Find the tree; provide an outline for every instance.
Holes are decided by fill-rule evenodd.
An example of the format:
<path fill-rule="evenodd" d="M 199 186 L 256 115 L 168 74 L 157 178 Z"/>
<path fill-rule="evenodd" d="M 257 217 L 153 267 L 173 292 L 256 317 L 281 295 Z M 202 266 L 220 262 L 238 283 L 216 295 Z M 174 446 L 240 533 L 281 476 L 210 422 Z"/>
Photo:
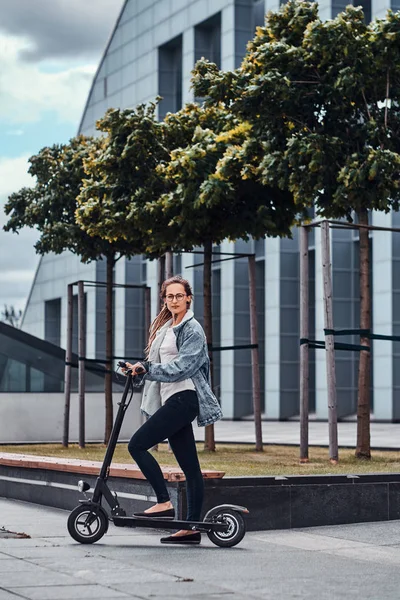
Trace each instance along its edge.
<path fill-rule="evenodd" d="M 85 175 L 78 199 L 76 218 L 79 225 L 87 234 L 111 242 L 120 240 L 134 248 L 136 253 L 145 253 L 151 240 L 143 234 L 151 227 L 152 221 L 146 211 L 146 205 L 157 195 L 165 191 L 164 182 L 156 170 L 158 163 L 168 158 L 168 152 L 163 143 L 161 124 L 155 119 L 156 102 L 149 105 L 140 105 L 134 110 L 110 109 L 97 123 L 97 129 L 103 133 L 103 143 L 85 157 Z M 139 225 L 143 233 L 139 234 Z"/>
<path fill-rule="evenodd" d="M 35 246 L 36 252 L 42 255 L 52 252 L 59 254 L 67 250 L 81 257 L 82 262 L 87 263 L 105 258 L 107 262 L 107 341 L 106 345 L 105 406 L 106 411 L 105 428 L 105 443 L 107 443 L 113 423 L 112 384 L 112 300 L 113 268 L 116 260 L 121 256 L 130 256 L 136 251 L 134 247 L 123 240 L 109 242 L 97 236 L 91 236 L 84 232 L 76 222 L 77 197 L 80 191 L 85 174 L 83 164 L 88 157 L 101 151 L 104 141 L 100 138 L 96 139 L 79 136 L 71 140 L 69 144 L 57 145 L 44 148 L 36 155 L 29 159 L 30 164 L 29 173 L 36 178 L 36 185 L 32 188 L 23 188 L 10 196 L 4 210 L 10 218 L 4 227 L 6 231 L 18 232 L 24 226 L 38 229 L 41 235 Z"/>
<path fill-rule="evenodd" d="M 201 244 L 204 249 L 204 324 L 208 342 L 212 347 L 211 274 L 212 245 L 221 243 L 225 238 L 249 240 L 250 235 L 257 239 L 266 235 L 289 235 L 298 209 L 294 204 L 292 194 L 278 189 L 267 188 L 255 179 L 251 168 L 244 165 L 242 158 L 242 147 L 251 144 L 251 125 L 232 114 L 222 102 L 204 107 L 193 105 L 184 108 L 183 119 L 188 109 L 197 123 L 188 145 L 171 150 L 169 162 L 162 163 L 158 169 L 174 188 L 149 204 L 149 210 L 156 215 L 162 215 L 168 219 L 168 244 L 173 249 L 183 248 L 189 250 Z M 213 426 L 206 428 L 205 449 L 215 450 Z M 153 231 L 155 243 L 158 247 L 165 239 L 165 232 Z M 180 118 L 180 111 L 171 117 L 176 123 Z M 167 116 L 166 127 L 170 123 Z"/>
<path fill-rule="evenodd" d="M 2 313 L 1 314 L 1 321 L 5 322 L 14 327 L 19 328 L 22 315 L 22 311 L 19 309 L 17 309 L 13 306 L 9 306 L 5 305 Z"/>
<path fill-rule="evenodd" d="M 253 178 L 251 168 L 241 175 L 241 155 L 235 148 L 247 139 L 249 126 L 230 114 L 222 104 L 204 109 L 194 104 L 186 105 L 181 111 L 167 116 L 163 123 L 156 122 L 154 116 L 155 104 L 148 107 L 140 106 L 134 111 L 110 111 L 98 126 L 109 135 L 108 151 L 86 166 L 88 174 L 93 169 L 100 169 L 95 173 L 96 191 L 90 182 L 85 182 L 80 199 L 81 208 L 76 212 L 81 225 L 89 232 L 104 236 L 108 239 L 122 239 L 133 243 L 138 227 L 146 241 L 146 249 L 149 254 L 158 255 L 168 251 L 190 251 L 201 244 L 205 250 L 205 327 L 208 343 L 212 344 L 211 321 L 211 259 L 212 243 L 219 243 L 228 236 L 233 239 L 271 235 L 290 235 L 290 230 L 297 208 L 290 193 L 276 189 L 273 194 Z M 213 435 L 205 444 L 211 451 L 215 448 Z"/>
<path fill-rule="evenodd" d="M 371 326 L 371 307 L 369 283 L 368 213 L 372 210 L 398 210 L 400 193 L 400 115 L 398 97 L 400 82 L 400 14 L 389 11 L 387 18 L 366 25 L 362 9 L 349 6 L 333 20 L 322 22 L 318 17 L 317 4 L 291 0 L 276 13 L 269 13 L 265 27 L 259 27 L 241 66 L 234 74 L 224 74 L 204 62 L 198 66 L 196 93 L 208 94 L 211 101 L 228 101 L 233 113 L 250 122 L 262 152 L 246 157 L 251 164 L 257 163 L 256 171 L 261 181 L 292 192 L 295 202 L 315 204 L 319 215 L 325 218 L 345 218 L 351 221 L 354 213 L 360 226 L 360 328 L 369 330 Z M 357 419 L 357 458 L 370 458 L 370 351 L 360 353 Z M 370 347 L 370 338 L 362 335 L 361 344 Z"/>

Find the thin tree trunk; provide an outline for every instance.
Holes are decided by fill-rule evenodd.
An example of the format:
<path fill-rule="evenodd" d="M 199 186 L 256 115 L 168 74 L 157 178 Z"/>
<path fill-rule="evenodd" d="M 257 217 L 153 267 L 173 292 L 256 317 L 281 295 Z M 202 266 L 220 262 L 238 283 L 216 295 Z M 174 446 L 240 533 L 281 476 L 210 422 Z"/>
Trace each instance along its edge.
<path fill-rule="evenodd" d="M 79 281 L 78 286 L 78 364 L 79 414 L 79 448 L 85 448 L 85 367 L 86 343 L 85 335 L 86 331 L 85 322 L 85 306 L 84 285 L 83 281 Z"/>
<path fill-rule="evenodd" d="M 160 311 L 163 305 L 163 302 L 160 295 L 161 291 L 161 287 L 163 282 L 165 278 L 165 255 L 158 259 L 157 280 L 158 293 L 157 306 L 157 312 L 161 312 Z"/>
<path fill-rule="evenodd" d="M 250 330 L 251 344 L 257 346 L 251 349 L 252 377 L 253 405 L 255 429 L 256 447 L 256 451 L 263 451 L 261 412 L 260 383 L 259 358 L 257 316 L 256 293 L 256 266 L 255 255 L 248 256 L 249 284 L 250 325 Z"/>
<path fill-rule="evenodd" d="M 326 364 L 327 374 L 328 400 L 329 441 L 329 447 L 330 459 L 332 463 L 338 462 L 338 444 L 337 421 L 337 407 L 336 384 L 335 360 L 334 339 L 333 334 L 327 334 L 325 338 Z M 332 330 L 333 326 L 332 287 L 331 265 L 330 254 L 330 246 L 329 223 L 325 220 L 321 225 L 322 242 L 321 246 L 322 252 L 323 286 L 324 284 L 324 317 L 325 329 Z"/>
<path fill-rule="evenodd" d="M 106 277 L 106 361 L 105 365 L 106 369 L 105 378 L 105 424 L 104 443 L 107 444 L 111 433 L 113 422 L 113 410 L 112 387 L 112 371 L 113 363 L 112 359 L 113 351 L 113 282 L 115 258 L 113 254 L 107 256 Z"/>
<path fill-rule="evenodd" d="M 67 448 L 69 444 L 69 432 L 70 410 L 71 380 L 72 344 L 73 326 L 73 288 L 72 284 L 68 284 L 67 301 L 67 336 L 66 340 L 65 367 L 64 394 L 65 398 L 64 413 L 63 440 L 62 445 Z"/>
<path fill-rule="evenodd" d="M 300 462 L 305 463 L 309 462 L 309 364 L 309 346 L 307 342 L 300 345 Z M 309 266 L 308 243 L 308 228 L 303 225 L 300 229 L 300 339 L 308 339 L 309 335 Z"/>
<path fill-rule="evenodd" d="M 204 245 L 204 268 L 203 275 L 204 297 L 204 329 L 209 347 L 212 347 L 212 296 L 211 289 L 212 271 L 211 267 L 212 253 L 212 240 L 207 240 Z M 214 424 L 205 427 L 205 438 L 204 449 L 210 451 L 215 451 Z M 212 352 L 209 350 L 211 379 L 213 383 L 213 367 Z"/>
<path fill-rule="evenodd" d="M 165 275 L 166 279 L 167 279 L 173 276 L 173 253 L 171 252 L 166 252 L 165 257 Z"/>
<path fill-rule="evenodd" d="M 370 438 L 370 376 L 371 362 L 370 351 L 360 351 L 358 382 L 357 417 L 357 444 L 355 456 L 361 459 L 371 459 Z M 369 330 L 371 326 L 371 298 L 369 274 L 369 266 L 370 262 L 369 249 L 369 240 L 368 229 L 364 228 L 359 229 L 360 295 L 360 328 Z M 360 225 L 368 225 L 368 211 L 364 209 L 357 213 L 358 218 Z M 366 337 L 360 336 L 360 344 L 370 347 L 370 338 Z"/>

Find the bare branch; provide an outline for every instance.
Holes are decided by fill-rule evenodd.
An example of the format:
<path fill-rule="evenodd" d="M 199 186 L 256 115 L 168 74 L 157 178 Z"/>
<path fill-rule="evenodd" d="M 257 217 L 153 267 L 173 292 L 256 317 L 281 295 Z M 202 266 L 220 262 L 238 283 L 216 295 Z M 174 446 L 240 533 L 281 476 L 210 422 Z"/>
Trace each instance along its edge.
<path fill-rule="evenodd" d="M 297 80 L 292 80 L 291 83 L 304 84 L 312 84 L 314 85 L 319 84 L 319 81 L 315 81 Z"/>
<path fill-rule="evenodd" d="M 367 101 L 365 96 L 364 89 L 362 89 L 362 94 L 366 108 L 369 120 L 372 120 L 371 114 L 369 109 Z"/>

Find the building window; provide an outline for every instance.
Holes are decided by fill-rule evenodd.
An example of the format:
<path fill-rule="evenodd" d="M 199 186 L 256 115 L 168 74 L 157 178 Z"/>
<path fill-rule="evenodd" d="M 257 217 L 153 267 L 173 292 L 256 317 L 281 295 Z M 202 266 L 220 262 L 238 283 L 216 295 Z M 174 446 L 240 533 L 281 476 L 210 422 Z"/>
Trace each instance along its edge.
<path fill-rule="evenodd" d="M 253 30 L 254 30 L 259 26 L 263 26 L 265 23 L 265 1 L 263 0 L 254 0 L 253 5 Z"/>
<path fill-rule="evenodd" d="M 344 11 L 347 5 L 361 6 L 364 12 L 365 20 L 368 24 L 371 20 L 371 0 L 363 0 L 355 2 L 350 0 L 351 1 L 339 0 L 333 0 L 332 5 L 332 18 L 335 18 L 339 13 Z M 392 0 L 392 10 L 399 10 L 400 6 L 400 0 Z"/>
<path fill-rule="evenodd" d="M 218 13 L 195 27 L 195 62 L 202 58 L 204 58 L 216 64 L 220 69 L 221 65 L 221 13 Z"/>
<path fill-rule="evenodd" d="M 177 112 L 182 106 L 182 34 L 164 45 L 159 47 L 158 56 L 158 75 L 159 79 L 158 84 L 159 95 L 163 98 L 159 106 L 159 118 L 163 119 L 168 112 Z"/>
<path fill-rule="evenodd" d="M 181 254 L 177 254 L 173 256 L 173 271 L 174 275 L 180 274 L 181 276 L 182 274 L 182 256 Z"/>
<path fill-rule="evenodd" d="M 361 0 L 363 1 L 356 3 L 359 5 L 363 8 L 364 14 L 365 19 L 366 23 L 370 23 L 372 19 L 372 13 L 371 0 Z M 400 4 L 399 0 L 394 0 L 392 4 L 397 5 L 392 9 L 396 11 L 400 9 Z"/>
<path fill-rule="evenodd" d="M 195 27 L 195 63 L 200 59 L 204 58 L 216 64 L 218 68 L 221 68 L 221 13 L 218 13 Z M 203 102 L 204 98 L 196 97 L 194 100 L 200 104 Z"/>
<path fill-rule="evenodd" d="M 54 344 L 60 347 L 61 339 L 61 297 L 56 299 L 50 300 L 45 302 L 45 340 Z"/>
<path fill-rule="evenodd" d="M 235 68 L 239 67 L 246 53 L 248 41 L 253 39 L 258 26 L 264 26 L 265 22 L 265 0 L 245 0 L 247 1 L 235 2 Z"/>

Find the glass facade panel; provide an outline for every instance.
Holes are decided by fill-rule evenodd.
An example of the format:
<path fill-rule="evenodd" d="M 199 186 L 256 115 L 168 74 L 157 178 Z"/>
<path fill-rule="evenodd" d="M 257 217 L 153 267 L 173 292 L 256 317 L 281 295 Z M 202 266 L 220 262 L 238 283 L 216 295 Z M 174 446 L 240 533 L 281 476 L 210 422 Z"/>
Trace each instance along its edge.
<path fill-rule="evenodd" d="M 112 74 L 107 77 L 107 96 L 111 96 L 116 93 L 119 92 L 122 86 L 122 71 L 120 70 Z"/>
<path fill-rule="evenodd" d="M 281 252 L 280 257 L 280 339 L 281 356 L 280 377 L 281 401 L 281 418 L 288 418 L 299 413 L 298 401 L 293 404 L 294 390 L 299 390 L 299 339 L 300 335 L 299 290 L 299 262 L 298 239 L 298 229 L 293 229 L 293 240 L 283 238 L 280 243 Z M 296 349 L 296 360 L 283 359 L 283 356 L 288 356 L 295 352 L 292 348 Z"/>
<path fill-rule="evenodd" d="M 220 69 L 221 63 L 221 13 L 218 14 L 200 24 L 195 27 L 195 38 L 194 61 L 195 63 L 202 58 L 204 58 L 216 64 Z M 201 98 L 196 98 L 195 100 L 200 103 L 204 100 Z"/>
<path fill-rule="evenodd" d="M 213 345 L 217 347 L 221 345 L 220 329 L 221 307 L 221 277 L 220 264 L 212 265 L 212 316 L 213 338 Z M 220 399 L 221 389 L 221 375 L 220 371 L 221 359 L 221 352 L 214 352 L 212 357 L 213 363 L 213 389 L 216 396 Z"/>
<path fill-rule="evenodd" d="M 220 68 L 221 62 L 221 12 L 195 27 L 195 62 L 196 62 L 203 57 L 214 63 Z"/>
<path fill-rule="evenodd" d="M 159 105 L 159 118 L 163 119 L 168 112 L 175 112 L 181 108 L 182 104 L 182 36 L 180 35 L 169 43 L 159 47 L 158 56 L 158 84 L 159 94 L 163 99 Z"/>
<path fill-rule="evenodd" d="M 122 64 L 125 65 L 129 63 L 134 61 L 136 58 L 136 40 L 133 40 L 127 44 L 122 47 Z"/>
<path fill-rule="evenodd" d="M 30 393 L 63 392 L 64 386 L 65 364 L 65 351 L 54 345 L 0 322 L 0 393 Z M 104 390 L 104 370 L 101 364 L 87 363 L 85 371 L 85 388 L 87 392 L 100 392 Z M 71 392 L 78 392 L 78 356 L 73 353 L 72 362 L 73 366 L 71 372 Z M 113 386 L 116 391 L 120 391 L 124 382 L 119 380 L 117 375 L 114 376 Z"/>
<path fill-rule="evenodd" d="M 45 340 L 59 346 L 61 338 L 61 298 L 56 298 L 58 299 L 50 300 L 45 302 Z"/>
<path fill-rule="evenodd" d="M 2 378 L 0 382 L 0 392 L 18 392 L 22 389 L 26 390 L 29 384 L 27 386 L 27 366 L 23 363 L 15 359 L 8 358 L 4 368 Z M 3 360 L 7 357 L 2 356 Z"/>
<path fill-rule="evenodd" d="M 371 0 L 351 1 L 347 2 L 343 0 L 332 0 L 332 18 L 335 18 L 339 13 L 344 11 L 347 5 L 361 6 L 363 10 L 366 22 L 370 22 L 372 13 L 371 10 Z M 399 10 L 400 6 L 399 0 L 392 0 L 392 10 Z"/>
<path fill-rule="evenodd" d="M 265 1 L 263 0 L 254 0 L 253 3 L 253 29 L 255 30 L 257 26 L 263 26 L 265 22 L 265 12 L 266 14 L 265 5 Z"/>
<path fill-rule="evenodd" d="M 145 334 L 143 325 L 145 321 L 144 290 L 139 288 L 125 288 L 125 352 L 126 356 L 131 357 L 144 358 L 144 350 L 147 340 Z M 142 285 L 142 260 L 140 256 L 131 258 L 125 262 L 126 276 L 126 283 L 133 285 Z"/>

